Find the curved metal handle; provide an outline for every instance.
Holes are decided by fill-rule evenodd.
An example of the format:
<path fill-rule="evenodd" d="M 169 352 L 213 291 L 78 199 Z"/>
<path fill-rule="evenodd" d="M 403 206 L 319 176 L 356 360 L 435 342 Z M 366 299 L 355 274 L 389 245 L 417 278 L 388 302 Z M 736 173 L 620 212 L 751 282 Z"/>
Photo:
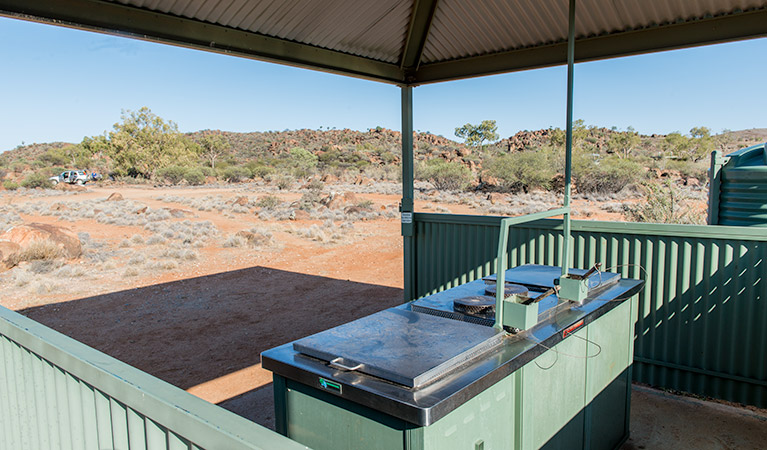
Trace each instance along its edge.
<path fill-rule="evenodd" d="M 355 366 L 351 367 L 352 366 L 347 366 L 339 362 L 342 358 L 341 356 L 330 361 L 329 364 L 332 367 L 343 370 L 348 371 L 355 371 L 359 369 L 364 365 L 361 363 Z"/>

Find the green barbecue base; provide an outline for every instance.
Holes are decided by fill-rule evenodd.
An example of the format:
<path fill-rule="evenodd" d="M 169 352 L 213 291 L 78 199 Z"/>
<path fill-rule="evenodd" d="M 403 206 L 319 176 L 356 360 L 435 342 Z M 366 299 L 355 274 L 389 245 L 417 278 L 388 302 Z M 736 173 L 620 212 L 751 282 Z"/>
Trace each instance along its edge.
<path fill-rule="evenodd" d="M 290 438 L 315 450 L 463 449 L 468 450 L 512 449 L 617 449 L 628 439 L 634 326 L 636 315 L 636 298 L 625 302 L 577 332 L 429 426 L 418 426 L 324 391 L 274 375 L 275 406 L 277 431 Z"/>

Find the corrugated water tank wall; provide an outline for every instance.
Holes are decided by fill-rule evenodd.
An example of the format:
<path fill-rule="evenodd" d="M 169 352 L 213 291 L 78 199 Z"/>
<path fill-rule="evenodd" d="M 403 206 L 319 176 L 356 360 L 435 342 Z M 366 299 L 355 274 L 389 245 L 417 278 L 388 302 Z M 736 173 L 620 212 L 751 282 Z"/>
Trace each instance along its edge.
<path fill-rule="evenodd" d="M 719 225 L 752 226 L 767 227 L 767 144 L 764 143 L 740 150 L 727 156 L 720 172 L 719 191 L 718 200 L 712 195 L 711 202 L 718 201 L 718 214 L 712 223 Z M 712 178 L 712 189 L 716 188 L 716 184 Z M 716 176 L 716 168 L 711 175 Z"/>

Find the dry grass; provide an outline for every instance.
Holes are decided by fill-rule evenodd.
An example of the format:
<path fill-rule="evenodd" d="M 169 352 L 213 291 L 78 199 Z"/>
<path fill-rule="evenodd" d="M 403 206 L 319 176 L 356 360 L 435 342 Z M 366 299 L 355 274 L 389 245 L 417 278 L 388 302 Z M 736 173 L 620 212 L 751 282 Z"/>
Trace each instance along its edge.
<path fill-rule="evenodd" d="M 9 256 L 7 260 L 7 263 L 9 267 L 15 266 L 24 261 L 51 260 L 54 260 L 58 258 L 62 258 L 64 254 L 63 250 L 56 244 L 50 241 L 43 240 L 31 243 L 28 247 L 20 251 Z"/>

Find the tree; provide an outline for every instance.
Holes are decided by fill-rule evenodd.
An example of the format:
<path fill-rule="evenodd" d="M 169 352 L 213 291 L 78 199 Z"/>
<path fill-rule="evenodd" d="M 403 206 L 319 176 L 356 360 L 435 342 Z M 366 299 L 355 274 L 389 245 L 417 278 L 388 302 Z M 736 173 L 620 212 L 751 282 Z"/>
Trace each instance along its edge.
<path fill-rule="evenodd" d="M 710 129 L 706 127 L 695 127 L 690 130 L 691 140 L 691 150 L 688 156 L 695 162 L 708 157 L 708 156 L 713 150 L 715 144 L 714 139 L 711 135 Z"/>
<path fill-rule="evenodd" d="M 166 122 L 145 106 L 137 111 L 123 111 L 121 117 L 123 122 L 114 124 L 114 131 L 109 133 L 109 156 L 114 160 L 114 169 L 118 174 L 153 179 L 158 170 L 173 165 L 183 165 L 193 160 L 196 155 L 195 146 L 179 132 L 176 124 L 171 121 Z"/>
<path fill-rule="evenodd" d="M 293 167 L 294 175 L 298 177 L 306 177 L 311 174 L 318 164 L 318 157 L 306 149 L 299 147 L 289 149 L 290 162 Z"/>
<path fill-rule="evenodd" d="M 495 120 L 484 120 L 478 125 L 473 125 L 468 123 L 461 127 L 455 128 L 455 135 L 460 138 L 464 139 L 466 144 L 472 147 L 481 147 L 485 141 L 493 142 L 499 139 L 496 122 Z"/>
<path fill-rule="evenodd" d="M 665 141 L 663 145 L 664 150 L 669 151 L 671 154 L 680 159 L 685 159 L 689 153 L 690 149 L 690 141 L 687 137 L 676 131 L 671 133 L 670 133 L 665 137 Z"/>
<path fill-rule="evenodd" d="M 611 136 L 608 142 L 608 147 L 615 152 L 621 157 L 625 159 L 628 158 L 632 150 L 640 144 L 640 137 L 633 127 L 629 126 L 626 132 L 614 132 Z"/>
<path fill-rule="evenodd" d="M 211 168 L 215 168 L 215 163 L 217 159 L 228 152 L 231 146 L 228 140 L 220 133 L 205 134 L 201 141 L 201 156 L 210 162 Z"/>

